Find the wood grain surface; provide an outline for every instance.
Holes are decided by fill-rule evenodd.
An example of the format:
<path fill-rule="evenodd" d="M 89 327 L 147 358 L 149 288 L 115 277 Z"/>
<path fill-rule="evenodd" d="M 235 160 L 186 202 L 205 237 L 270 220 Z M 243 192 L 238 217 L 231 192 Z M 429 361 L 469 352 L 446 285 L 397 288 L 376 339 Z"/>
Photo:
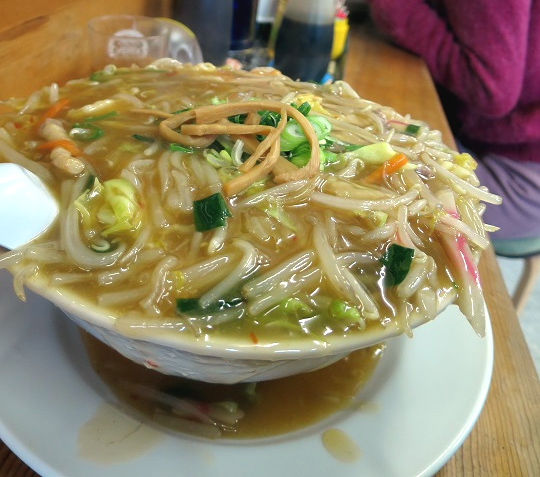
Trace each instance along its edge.
<path fill-rule="evenodd" d="M 170 9 L 168 0 L 93 0 L 89 1 L 75 0 L 0 0 L 0 64 L 2 68 L 0 78 L 0 100 L 16 97 L 26 96 L 38 89 L 54 82 L 62 84 L 69 80 L 87 75 L 90 71 L 88 48 L 87 23 L 89 19 L 97 16 L 120 13 L 153 16 L 166 16 Z"/>
<path fill-rule="evenodd" d="M 481 260 L 480 269 L 486 300 L 492 323 L 495 346 L 495 360 L 492 383 L 485 407 L 476 425 L 463 445 L 436 476 L 443 477 L 475 476 L 482 477 L 510 476 L 540 477 L 540 383 L 492 250 L 488 250 Z M 26 3 L 0 0 L 0 58 L 3 73 L 0 77 L 1 98 L 25 95 L 42 86 L 52 82 L 62 83 L 68 79 L 86 74 L 87 66 L 82 45 L 86 22 L 92 16 L 116 12 L 140 13 L 162 15 L 160 2 L 132 0 L 97 0 L 90 2 L 61 0 L 35 1 L 30 11 Z M 401 113 L 423 120 L 442 132 L 446 143 L 453 146 L 453 139 L 428 71 L 420 59 L 389 44 L 369 25 L 352 25 L 345 79 L 364 97 L 393 107 Z M 0 442 L 0 477 L 31 477 L 38 476 L 13 454 L 9 448 Z"/>

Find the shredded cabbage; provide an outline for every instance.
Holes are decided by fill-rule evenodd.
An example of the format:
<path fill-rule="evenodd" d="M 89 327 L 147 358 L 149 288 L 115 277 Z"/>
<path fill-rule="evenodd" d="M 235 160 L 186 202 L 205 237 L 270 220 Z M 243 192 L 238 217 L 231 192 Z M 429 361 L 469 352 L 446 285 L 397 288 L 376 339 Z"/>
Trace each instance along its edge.
<path fill-rule="evenodd" d="M 124 179 L 114 179 L 106 181 L 102 184 L 96 177 L 91 187 L 84 191 L 74 203 L 82 218 L 83 231 L 98 230 L 103 238 L 122 233 L 131 233 L 138 229 L 140 222 L 140 208 L 135 187 L 128 181 Z"/>
<path fill-rule="evenodd" d="M 396 152 L 388 142 L 379 142 L 373 144 L 367 145 L 347 153 L 348 159 L 357 158 L 371 164 L 382 164 L 388 160 L 396 154 Z"/>

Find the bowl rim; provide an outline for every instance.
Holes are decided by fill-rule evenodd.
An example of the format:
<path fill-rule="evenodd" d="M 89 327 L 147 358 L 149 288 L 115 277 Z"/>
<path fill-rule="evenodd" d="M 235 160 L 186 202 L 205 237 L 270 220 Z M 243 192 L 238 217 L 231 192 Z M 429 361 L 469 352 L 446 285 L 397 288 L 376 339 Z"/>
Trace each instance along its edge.
<path fill-rule="evenodd" d="M 247 337 L 237 340 L 233 343 L 225 337 L 211 334 L 203 334 L 196 336 L 187 332 L 181 332 L 168 329 L 158 329 L 144 328 L 144 332 L 129 333 L 115 325 L 121 317 L 106 312 L 96 304 L 78 297 L 76 293 L 50 285 L 44 277 L 37 275 L 26 280 L 25 285 L 31 290 L 51 302 L 65 313 L 74 315 L 92 326 L 103 328 L 127 339 L 173 348 L 180 351 L 202 356 L 208 356 L 232 359 L 272 361 L 313 358 L 347 353 L 370 346 L 404 334 L 393 319 L 388 326 L 374 326 L 366 331 L 341 334 L 331 334 L 323 340 L 316 340 L 312 338 L 293 338 L 276 342 L 260 340 L 256 344 Z M 437 318 L 440 313 L 455 301 L 455 291 L 449 291 L 439 299 L 437 312 L 431 320 L 420 314 L 411 315 L 409 321 L 411 330 Z"/>

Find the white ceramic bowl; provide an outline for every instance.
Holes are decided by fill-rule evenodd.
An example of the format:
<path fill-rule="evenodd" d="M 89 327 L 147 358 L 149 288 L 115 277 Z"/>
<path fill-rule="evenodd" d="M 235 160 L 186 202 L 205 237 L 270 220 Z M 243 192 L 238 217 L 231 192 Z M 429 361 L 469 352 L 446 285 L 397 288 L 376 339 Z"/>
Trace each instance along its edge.
<path fill-rule="evenodd" d="M 48 286 L 43 278 L 35 277 L 27 281 L 28 287 L 62 309 L 74 322 L 97 338 L 133 361 L 166 374 L 181 376 L 202 381 L 230 384 L 240 382 L 260 381 L 278 378 L 314 370 L 333 363 L 355 350 L 367 347 L 401 334 L 394 322 L 386 327 L 378 326 L 361 333 L 353 333 L 346 335 L 330 335 L 319 341 L 308 338 L 284 340 L 278 343 L 261 340 L 256 344 L 249 340 L 233 342 L 224 338 L 205 335 L 198 337 L 188 333 L 169 330 L 144 329 L 138 332 L 136 328 L 120 329 L 117 325 L 117 317 L 106 313 L 95 305 L 86 302 L 66 291 Z M 410 318 L 411 327 L 415 328 L 425 322 L 424 318 L 418 315 Z M 454 295 L 448 295 L 441 303 L 439 313 L 454 300 Z"/>

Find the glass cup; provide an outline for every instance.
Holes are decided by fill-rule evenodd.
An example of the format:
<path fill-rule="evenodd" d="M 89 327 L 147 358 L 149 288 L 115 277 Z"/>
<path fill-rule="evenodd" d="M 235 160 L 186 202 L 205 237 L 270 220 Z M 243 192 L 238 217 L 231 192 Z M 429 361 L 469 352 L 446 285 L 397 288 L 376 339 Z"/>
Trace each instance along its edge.
<path fill-rule="evenodd" d="M 113 64 L 117 66 L 130 66 L 134 64 L 143 67 L 155 60 L 168 56 L 169 31 L 167 25 L 158 19 L 141 16 L 125 15 L 108 15 L 91 19 L 88 23 L 91 65 L 95 69 L 100 69 L 109 64 Z"/>

